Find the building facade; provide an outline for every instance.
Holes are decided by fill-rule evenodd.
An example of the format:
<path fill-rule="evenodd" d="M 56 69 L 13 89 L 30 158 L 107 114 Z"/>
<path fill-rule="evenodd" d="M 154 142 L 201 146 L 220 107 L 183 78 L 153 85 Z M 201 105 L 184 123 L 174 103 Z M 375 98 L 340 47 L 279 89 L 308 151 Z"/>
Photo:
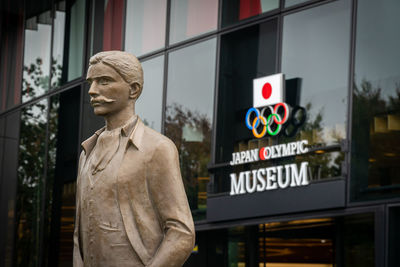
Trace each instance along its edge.
<path fill-rule="evenodd" d="M 89 101 L 86 73 L 90 56 L 103 50 L 125 50 L 138 56 L 144 67 L 144 89 L 135 110 L 147 125 L 171 138 L 179 150 L 183 180 L 196 227 L 196 246 L 185 266 L 290 266 L 400 266 L 400 105 L 400 2 L 393 0 L 136 0 L 53 0 L 28 1 L 4 0 L 0 6 L 0 266 L 72 266 L 72 239 L 75 209 L 75 183 L 80 144 L 105 123 L 93 114 Z"/>

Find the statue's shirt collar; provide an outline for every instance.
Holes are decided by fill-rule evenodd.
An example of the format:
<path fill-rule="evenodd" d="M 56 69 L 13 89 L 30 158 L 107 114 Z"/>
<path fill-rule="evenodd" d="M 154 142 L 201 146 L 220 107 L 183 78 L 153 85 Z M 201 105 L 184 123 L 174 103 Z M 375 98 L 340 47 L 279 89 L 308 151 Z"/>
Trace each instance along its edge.
<path fill-rule="evenodd" d="M 140 151 L 142 133 L 143 133 L 143 124 L 138 116 L 134 114 L 123 126 L 113 130 L 114 131 L 121 131 L 121 135 L 126 137 L 129 136 L 129 143 L 133 144 Z M 96 133 L 83 142 L 81 145 L 85 152 L 87 157 L 93 149 L 97 142 L 99 135 L 106 130 L 104 127 L 94 132 Z"/>

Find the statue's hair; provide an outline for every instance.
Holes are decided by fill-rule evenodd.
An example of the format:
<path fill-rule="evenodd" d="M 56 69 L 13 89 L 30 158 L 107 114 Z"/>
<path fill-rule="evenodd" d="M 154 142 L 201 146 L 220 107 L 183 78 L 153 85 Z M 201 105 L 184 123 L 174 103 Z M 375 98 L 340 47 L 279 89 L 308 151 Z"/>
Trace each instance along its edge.
<path fill-rule="evenodd" d="M 89 63 L 89 67 L 98 63 L 102 63 L 112 68 L 122 77 L 124 81 L 131 85 L 135 83 L 139 84 L 140 89 L 137 98 L 139 97 L 142 91 L 143 87 L 143 72 L 141 64 L 137 58 L 133 55 L 127 52 L 123 51 L 116 51 L 108 51 L 100 52 L 96 54 L 91 57 Z"/>

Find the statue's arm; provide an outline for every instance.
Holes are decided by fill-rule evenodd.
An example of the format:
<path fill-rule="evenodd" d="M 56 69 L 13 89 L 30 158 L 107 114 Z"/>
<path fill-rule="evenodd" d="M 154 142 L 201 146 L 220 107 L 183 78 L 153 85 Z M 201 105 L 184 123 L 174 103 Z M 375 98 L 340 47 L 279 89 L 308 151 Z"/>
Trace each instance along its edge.
<path fill-rule="evenodd" d="M 180 172 L 178 153 L 174 144 L 168 140 L 163 140 L 158 146 L 152 157 L 150 175 L 148 182 L 151 197 L 156 210 L 159 216 L 161 226 L 164 231 L 164 237 L 155 255 L 147 266 L 151 267 L 174 266 L 182 266 L 192 251 L 195 240 L 195 234 L 193 221 L 182 180 Z"/>
<path fill-rule="evenodd" d="M 78 170 L 78 174 L 76 190 L 76 208 L 75 223 L 73 240 L 74 244 L 73 255 L 73 266 L 76 267 L 83 267 L 83 261 L 81 253 L 80 243 L 79 236 L 79 228 L 80 208 L 80 183 L 79 178 L 80 180 L 79 174 L 82 166 L 82 162 L 84 157 L 84 152 L 82 151 L 79 162 Z"/>

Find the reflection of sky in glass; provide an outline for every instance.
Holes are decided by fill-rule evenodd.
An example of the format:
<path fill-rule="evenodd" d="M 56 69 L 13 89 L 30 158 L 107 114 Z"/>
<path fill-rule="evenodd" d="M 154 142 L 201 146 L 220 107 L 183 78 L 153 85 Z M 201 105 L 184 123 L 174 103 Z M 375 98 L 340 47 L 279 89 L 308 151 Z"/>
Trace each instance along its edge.
<path fill-rule="evenodd" d="M 205 114 L 212 122 L 213 106 L 213 101 L 215 82 L 215 68 L 216 46 L 216 39 L 212 39 L 186 48 L 184 48 L 170 53 L 169 58 L 168 78 L 167 97 L 167 107 L 175 103 L 179 103 L 185 108 L 191 111 L 197 111 L 201 114 Z"/>
<path fill-rule="evenodd" d="M 284 17 L 282 59 L 282 72 L 286 75 L 286 79 L 298 77 L 302 79 L 300 102 L 303 106 L 308 103 L 312 103 L 312 108 L 308 113 L 313 120 L 320 110 L 323 116 L 324 137 L 325 141 L 330 142 L 327 131 L 337 130 L 344 138 L 347 109 L 349 52 L 350 40 L 350 5 L 348 0 L 342 0 L 300 12 Z"/>
<path fill-rule="evenodd" d="M 285 0 L 285 7 L 289 7 L 295 5 L 309 1 L 311 0 Z"/>
<path fill-rule="evenodd" d="M 37 30 L 25 30 L 25 38 L 24 61 L 24 66 L 28 66 L 28 68 L 30 64 L 36 64 L 36 59 L 39 58 L 43 61 L 41 67 L 43 72 L 42 77 L 49 76 L 50 62 L 51 33 L 51 26 L 46 24 L 40 24 L 39 22 Z M 47 88 L 35 87 L 32 82 L 29 75 L 24 71 L 24 79 L 31 83 L 35 91 L 36 96 L 40 95 L 46 92 Z M 31 97 L 26 96 L 28 95 L 23 95 L 22 98 L 23 102 L 29 101 Z"/>
<path fill-rule="evenodd" d="M 261 6 L 262 12 L 266 12 L 279 7 L 279 1 L 275 0 L 262 0 L 261 2 Z"/>
<path fill-rule="evenodd" d="M 53 44 L 53 58 L 57 60 L 58 63 L 62 64 L 62 60 L 64 44 L 65 21 L 65 12 L 56 11 L 56 15 L 54 21 L 54 34 L 53 38 L 54 43 Z"/>
<path fill-rule="evenodd" d="M 56 65 L 63 65 L 63 54 L 64 44 L 65 22 L 65 12 L 56 11 L 55 19 L 54 20 L 53 47 L 53 58 L 56 62 Z M 52 84 L 56 82 L 60 77 L 61 79 L 61 73 L 55 73 L 57 74 L 52 77 Z"/>
<path fill-rule="evenodd" d="M 400 20 L 398 13 L 400 9 L 400 1 L 396 0 L 379 1 L 367 0 L 363 0 L 358 2 L 357 11 L 356 51 L 355 64 L 355 81 L 358 86 L 364 80 L 371 82 L 374 88 L 380 86 L 383 90 L 382 92 L 383 96 L 394 95 L 396 84 L 400 84 L 400 55 L 399 51 L 400 43 L 400 36 L 399 32 Z"/>
<path fill-rule="evenodd" d="M 132 53 L 137 56 L 144 54 L 163 47 L 165 43 L 166 8 L 166 0 L 127 0 L 126 7 L 125 45 L 125 50 Z"/>
<path fill-rule="evenodd" d="M 78 0 L 71 6 L 71 19 L 69 32 L 70 38 L 69 42 L 68 65 L 68 81 L 82 76 L 82 72 L 83 44 L 85 24 L 85 12 L 86 0 Z"/>
<path fill-rule="evenodd" d="M 170 37 L 170 42 L 173 43 L 185 40 L 191 37 L 211 31 L 217 28 L 218 10 L 218 0 L 171 0 Z"/>
<path fill-rule="evenodd" d="M 148 126 L 161 133 L 161 121 L 162 107 L 163 85 L 163 73 L 164 55 L 156 58 L 148 60 L 142 63 L 144 74 L 144 87 L 142 92 L 139 98 L 136 103 L 136 112 L 142 120 L 148 123 Z"/>

